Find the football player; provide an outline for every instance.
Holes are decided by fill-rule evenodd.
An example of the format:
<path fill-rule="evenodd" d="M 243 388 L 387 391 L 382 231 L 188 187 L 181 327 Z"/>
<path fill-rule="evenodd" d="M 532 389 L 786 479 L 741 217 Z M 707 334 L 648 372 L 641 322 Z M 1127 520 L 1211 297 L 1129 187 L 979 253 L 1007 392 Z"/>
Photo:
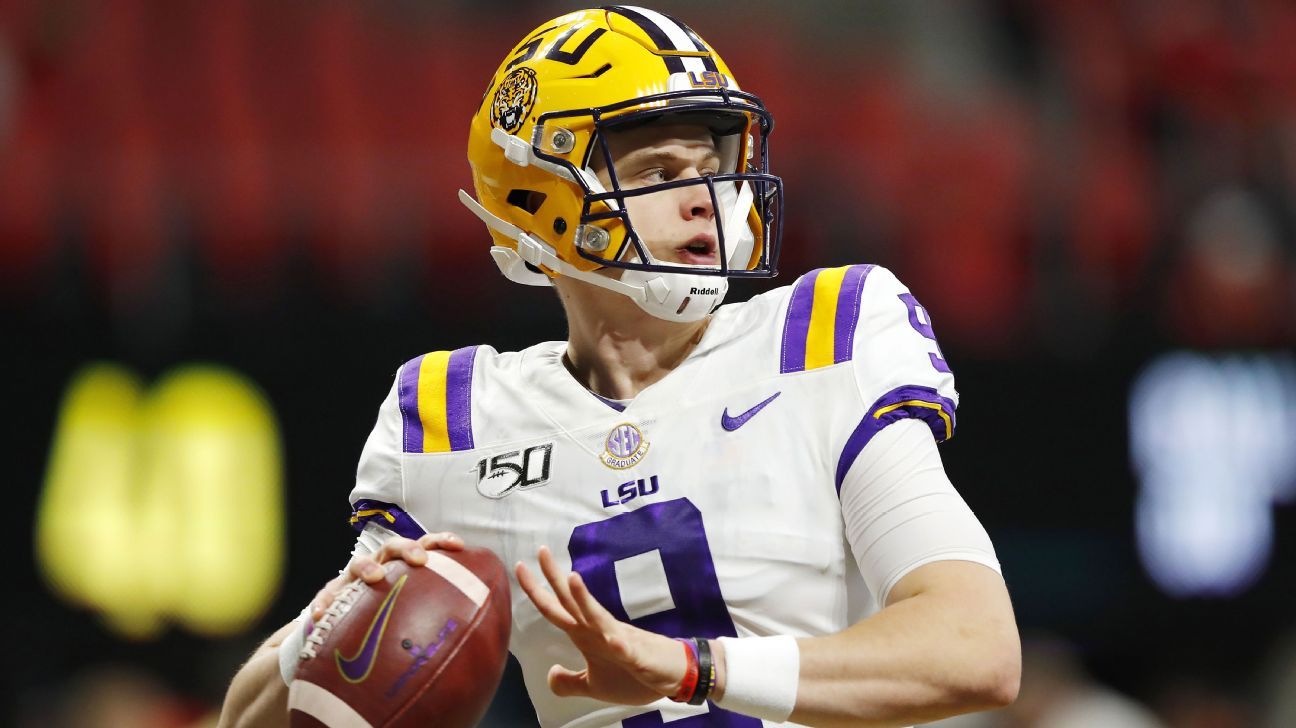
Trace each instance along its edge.
<path fill-rule="evenodd" d="M 346 579 L 379 580 L 384 560 L 426 561 L 426 549 L 484 545 L 516 567 L 511 643 L 542 726 L 904 725 L 1006 704 L 1017 695 L 1021 653 L 1010 603 L 989 537 L 945 475 L 936 445 L 954 433 L 957 392 L 924 307 L 888 270 L 867 264 L 817 270 L 745 303 L 720 306 L 730 278 L 774 275 L 781 234 L 782 183 L 767 168 L 772 116 L 697 33 L 670 17 L 640 7 L 612 7 L 566 14 L 529 33 L 502 61 L 472 121 L 468 148 L 476 194 L 459 196 L 490 230 L 493 260 L 510 281 L 555 288 L 567 314 L 568 338 L 505 354 L 483 345 L 425 354 L 401 366 L 362 454 L 351 502 L 359 539 L 348 569 L 321 592 L 303 623 L 317 617 Z M 224 717 L 281 723 L 303 627 L 288 624 L 235 676 Z"/>

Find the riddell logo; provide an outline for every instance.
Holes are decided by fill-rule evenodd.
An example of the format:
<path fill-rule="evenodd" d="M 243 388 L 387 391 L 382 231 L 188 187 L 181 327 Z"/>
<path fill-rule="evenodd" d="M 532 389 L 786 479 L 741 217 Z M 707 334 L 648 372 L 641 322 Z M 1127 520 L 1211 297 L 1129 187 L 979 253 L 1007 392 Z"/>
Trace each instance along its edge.
<path fill-rule="evenodd" d="M 695 287 L 691 287 L 690 291 L 690 295 L 719 295 L 719 287 L 707 287 L 701 288 Z"/>

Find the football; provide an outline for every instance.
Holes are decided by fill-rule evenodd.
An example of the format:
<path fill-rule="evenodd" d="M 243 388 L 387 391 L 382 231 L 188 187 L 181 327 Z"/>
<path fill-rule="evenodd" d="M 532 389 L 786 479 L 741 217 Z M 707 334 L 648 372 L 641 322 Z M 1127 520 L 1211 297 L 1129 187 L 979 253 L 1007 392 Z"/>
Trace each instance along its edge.
<path fill-rule="evenodd" d="M 511 618 L 509 581 L 504 566 L 494 554 L 483 549 L 468 548 L 462 551 L 428 551 L 428 565 L 419 568 L 398 560 L 385 563 L 386 579 L 372 586 L 357 580 L 346 586 L 306 638 L 289 691 L 290 724 L 295 727 L 434 726 L 456 728 L 475 726 L 483 717 L 500 682 L 507 657 Z"/>

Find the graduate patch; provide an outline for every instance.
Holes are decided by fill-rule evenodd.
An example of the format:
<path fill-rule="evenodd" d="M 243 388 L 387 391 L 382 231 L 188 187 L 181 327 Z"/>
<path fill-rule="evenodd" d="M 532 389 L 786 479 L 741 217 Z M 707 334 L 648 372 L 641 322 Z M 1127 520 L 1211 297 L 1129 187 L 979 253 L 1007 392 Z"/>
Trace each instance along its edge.
<path fill-rule="evenodd" d="M 600 459 L 607 467 L 620 470 L 634 466 L 641 461 L 649 448 L 649 444 L 639 429 L 630 423 L 622 423 L 613 428 L 605 440 L 605 451 L 600 454 Z"/>

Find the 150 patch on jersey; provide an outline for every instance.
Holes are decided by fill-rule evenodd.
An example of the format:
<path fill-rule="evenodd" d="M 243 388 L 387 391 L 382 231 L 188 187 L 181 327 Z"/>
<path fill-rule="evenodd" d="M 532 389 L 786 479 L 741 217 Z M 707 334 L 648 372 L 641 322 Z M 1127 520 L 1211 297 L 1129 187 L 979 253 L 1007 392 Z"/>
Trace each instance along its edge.
<path fill-rule="evenodd" d="M 515 450 L 481 459 L 477 465 L 478 480 L 477 489 L 481 495 L 496 499 L 502 498 L 517 490 L 526 490 L 542 486 L 549 481 L 551 457 L 554 444 L 551 442 L 526 448 L 522 450 Z"/>

